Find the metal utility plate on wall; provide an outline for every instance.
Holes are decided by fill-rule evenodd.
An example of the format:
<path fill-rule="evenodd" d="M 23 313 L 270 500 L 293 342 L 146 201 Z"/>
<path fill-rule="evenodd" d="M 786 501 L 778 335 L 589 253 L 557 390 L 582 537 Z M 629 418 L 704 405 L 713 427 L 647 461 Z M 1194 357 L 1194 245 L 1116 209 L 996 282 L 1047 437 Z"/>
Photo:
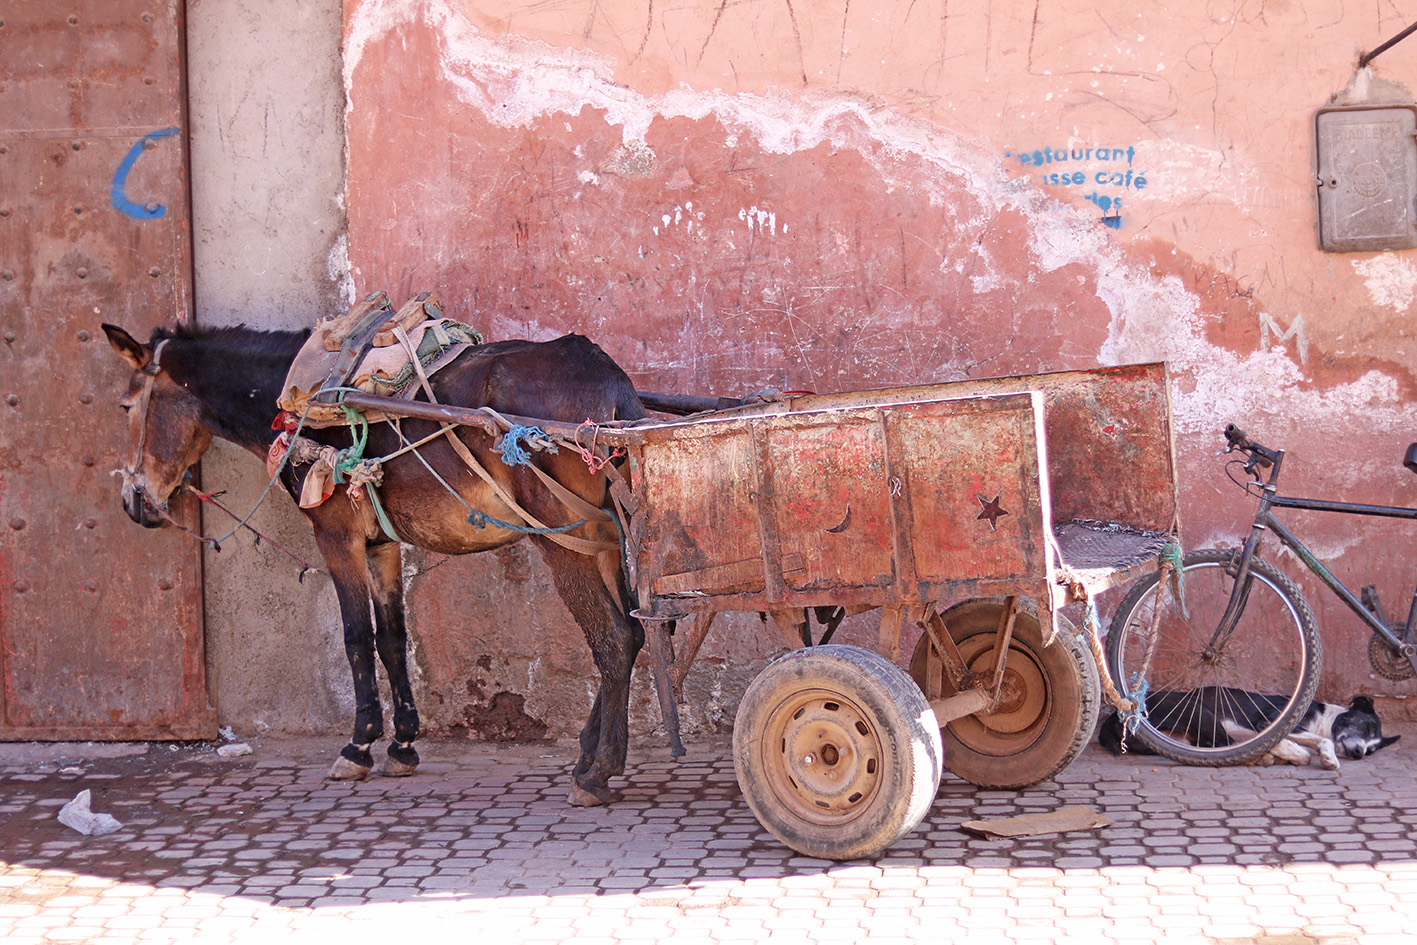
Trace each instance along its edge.
<path fill-rule="evenodd" d="M 1417 105 L 1365 105 L 1322 108 L 1315 115 L 1319 228 L 1321 249 L 1332 252 L 1369 252 L 1417 247 L 1417 138 Z"/>

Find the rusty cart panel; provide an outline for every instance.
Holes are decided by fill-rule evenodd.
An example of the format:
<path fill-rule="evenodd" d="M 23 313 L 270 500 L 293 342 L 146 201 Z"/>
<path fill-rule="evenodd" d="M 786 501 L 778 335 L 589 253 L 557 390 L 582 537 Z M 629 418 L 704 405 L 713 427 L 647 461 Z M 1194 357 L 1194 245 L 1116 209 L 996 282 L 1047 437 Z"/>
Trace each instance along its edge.
<path fill-rule="evenodd" d="M 1169 530 L 1174 523 L 1177 500 L 1167 365 L 1158 362 L 837 394 L 797 396 L 777 403 L 739 409 L 735 414 L 773 415 L 791 412 L 992 396 L 1033 391 L 1042 393 L 1049 486 L 1056 522 L 1082 519 L 1123 522 L 1159 531 Z"/>
<path fill-rule="evenodd" d="M 632 487 L 640 506 L 631 520 L 630 551 L 642 613 L 656 618 L 723 610 L 766 610 L 829 605 L 875 605 L 997 593 L 1027 582 L 1039 587 L 1049 574 L 1044 523 L 1049 520 L 1047 486 L 1041 475 L 1041 397 L 1027 394 L 724 418 L 639 429 L 644 441 L 633 451 Z"/>
<path fill-rule="evenodd" d="M 882 605 L 1023 594 L 1048 611 L 1068 582 L 1083 582 L 1093 591 L 1126 580 L 1150 563 L 1175 528 L 1176 492 L 1166 366 L 1152 364 L 831 395 L 809 395 L 686 421 L 636 427 L 630 466 L 636 509 L 630 520 L 626 554 L 643 616 L 659 619 L 722 610 L 772 610 L 829 605 Z"/>

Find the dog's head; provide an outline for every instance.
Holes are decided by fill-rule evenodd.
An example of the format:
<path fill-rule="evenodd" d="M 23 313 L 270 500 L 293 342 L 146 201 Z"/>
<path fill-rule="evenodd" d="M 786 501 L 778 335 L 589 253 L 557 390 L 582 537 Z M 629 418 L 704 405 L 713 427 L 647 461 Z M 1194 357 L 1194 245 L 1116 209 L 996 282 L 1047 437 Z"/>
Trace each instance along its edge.
<path fill-rule="evenodd" d="M 1383 737 L 1381 730 L 1381 725 L 1370 697 L 1357 696 L 1352 701 L 1348 709 L 1336 717 L 1332 726 L 1332 739 L 1339 754 L 1348 759 L 1360 759 L 1397 741 L 1401 736 Z"/>

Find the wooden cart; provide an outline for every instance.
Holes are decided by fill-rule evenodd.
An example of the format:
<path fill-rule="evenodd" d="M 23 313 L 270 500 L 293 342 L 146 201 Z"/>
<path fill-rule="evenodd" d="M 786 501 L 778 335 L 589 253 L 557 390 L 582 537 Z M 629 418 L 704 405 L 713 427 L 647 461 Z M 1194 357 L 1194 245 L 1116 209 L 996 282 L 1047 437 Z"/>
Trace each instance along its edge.
<path fill-rule="evenodd" d="M 982 787 L 1020 787 L 1048 779 L 1070 763 L 1092 734 L 1101 700 L 1100 653 L 1059 610 L 1154 567 L 1176 536 L 1176 492 L 1167 369 L 1160 363 L 829 395 L 810 395 L 597 431 L 600 441 L 626 449 L 628 459 L 612 489 L 621 520 L 624 562 L 644 626 L 660 699 L 676 752 L 682 683 L 717 613 L 734 610 L 768 614 L 792 650 L 769 665 L 745 692 L 734 727 L 734 755 L 740 785 L 756 817 L 784 843 L 808 855 L 841 859 L 878 853 L 917 825 L 936 793 L 943 767 Z M 845 615 L 881 609 L 879 639 L 872 650 L 828 642 Z M 404 402 L 397 412 L 460 422 L 487 422 L 473 412 Z M 389 407 L 384 398 L 348 397 L 354 406 Z M 920 633 L 907 664 L 900 647 Z M 548 432 L 568 436 L 563 424 L 545 423 Z"/>
<path fill-rule="evenodd" d="M 679 422 L 637 426 L 629 450 L 625 556 L 662 683 L 667 716 L 716 612 L 735 610 L 768 613 L 794 651 L 770 665 L 745 694 L 735 723 L 735 760 L 744 795 L 760 821 L 786 844 L 811 855 L 842 858 L 876 852 L 916 826 L 937 791 L 941 759 L 955 774 L 984 787 L 1020 787 L 1048 779 L 1068 764 L 1091 737 L 1100 703 L 1099 665 L 1088 643 L 1059 610 L 1153 567 L 1174 538 L 1177 501 L 1166 367 L 1150 364 L 833 395 L 802 396 Z M 873 608 L 882 610 L 875 652 L 822 644 L 843 616 Z M 908 676 L 899 670 L 901 640 L 919 627 Z"/>

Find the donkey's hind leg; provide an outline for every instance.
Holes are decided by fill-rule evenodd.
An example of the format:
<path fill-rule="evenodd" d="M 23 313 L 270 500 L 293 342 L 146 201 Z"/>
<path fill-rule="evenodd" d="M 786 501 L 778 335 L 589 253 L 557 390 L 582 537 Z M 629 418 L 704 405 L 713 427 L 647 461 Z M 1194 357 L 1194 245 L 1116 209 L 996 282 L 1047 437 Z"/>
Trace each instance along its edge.
<path fill-rule="evenodd" d="M 407 656 L 407 634 L 404 605 L 401 546 L 394 541 L 367 548 L 368 564 L 372 587 L 376 648 L 387 675 L 393 702 L 394 737 L 387 750 L 388 758 L 382 770 L 389 776 L 408 776 L 414 773 L 420 760 L 414 745 L 420 725 L 408 671 Z"/>
<path fill-rule="evenodd" d="M 594 762 L 597 755 L 601 732 L 602 697 L 598 691 L 590 713 L 579 735 L 580 756 L 573 772 L 573 777 L 580 778 L 586 774 Z"/>
<path fill-rule="evenodd" d="M 643 632 L 637 623 L 626 616 L 603 582 L 594 559 L 542 540 L 537 541 L 563 602 L 584 633 L 600 677 L 598 695 L 580 739 L 582 753 L 574 771 L 569 800 L 573 806 L 593 806 L 609 802 L 608 778 L 623 773 L 628 749 L 628 704 L 631 670 L 643 641 Z"/>

